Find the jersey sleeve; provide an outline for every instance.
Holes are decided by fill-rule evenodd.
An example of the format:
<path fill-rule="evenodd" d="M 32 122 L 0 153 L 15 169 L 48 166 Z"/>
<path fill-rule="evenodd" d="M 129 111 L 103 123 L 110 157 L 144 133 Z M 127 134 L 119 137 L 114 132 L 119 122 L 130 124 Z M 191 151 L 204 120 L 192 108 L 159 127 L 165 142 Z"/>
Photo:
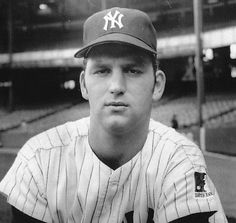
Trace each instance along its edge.
<path fill-rule="evenodd" d="M 47 222 L 51 222 L 50 212 L 49 212 L 47 200 L 45 196 L 45 191 L 44 180 L 40 165 L 40 162 L 37 158 L 35 154 L 30 147 L 26 144 L 19 152 L 14 162 L 9 170 L 5 176 L 0 183 L 0 192 L 6 197 L 9 204 L 28 215 L 39 220 Z"/>
<path fill-rule="evenodd" d="M 156 209 L 154 218 L 156 222 L 162 222 L 160 223 L 170 222 L 193 214 L 206 212 L 212 214 L 208 222 L 221 223 L 227 222 L 225 215 L 223 210 L 215 187 L 208 174 L 204 158 L 200 150 L 196 146 L 190 145 L 192 146 L 179 146 L 169 160 L 163 179 L 162 190 L 159 201 L 155 208 Z"/>

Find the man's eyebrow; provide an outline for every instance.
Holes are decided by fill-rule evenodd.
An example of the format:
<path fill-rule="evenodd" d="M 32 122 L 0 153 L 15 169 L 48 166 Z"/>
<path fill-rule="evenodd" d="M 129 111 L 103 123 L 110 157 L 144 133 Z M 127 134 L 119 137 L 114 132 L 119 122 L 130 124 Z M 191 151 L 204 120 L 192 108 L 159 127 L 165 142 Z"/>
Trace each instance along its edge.
<path fill-rule="evenodd" d="M 108 64 L 104 61 L 105 62 L 101 61 L 94 61 L 93 64 L 93 66 L 100 67 L 106 67 L 110 65 Z"/>

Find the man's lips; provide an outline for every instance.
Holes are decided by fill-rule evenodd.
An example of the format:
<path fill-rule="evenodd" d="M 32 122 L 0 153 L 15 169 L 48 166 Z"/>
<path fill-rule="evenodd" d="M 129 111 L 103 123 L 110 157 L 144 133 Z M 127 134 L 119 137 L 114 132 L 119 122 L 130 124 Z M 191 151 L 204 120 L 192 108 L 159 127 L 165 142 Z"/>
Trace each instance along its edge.
<path fill-rule="evenodd" d="M 128 104 L 124 103 L 125 102 L 121 102 L 117 101 L 119 102 L 109 102 L 105 104 L 105 106 L 109 106 L 118 107 L 128 107 Z"/>

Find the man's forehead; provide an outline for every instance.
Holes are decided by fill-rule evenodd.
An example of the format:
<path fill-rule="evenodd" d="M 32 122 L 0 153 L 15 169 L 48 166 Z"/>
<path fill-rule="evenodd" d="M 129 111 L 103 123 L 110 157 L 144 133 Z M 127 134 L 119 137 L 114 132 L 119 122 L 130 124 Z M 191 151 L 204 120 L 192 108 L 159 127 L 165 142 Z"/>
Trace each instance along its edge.
<path fill-rule="evenodd" d="M 112 63 L 113 63 L 114 59 L 116 62 L 116 64 L 129 65 L 141 65 L 139 66 L 146 64 L 146 60 L 143 59 L 137 56 L 132 56 L 114 57 L 103 56 L 101 57 L 96 57 L 90 58 L 91 61 L 93 65 L 103 66 L 104 65 L 108 65 Z"/>
<path fill-rule="evenodd" d="M 104 55 L 102 56 L 91 57 L 86 61 L 91 61 L 91 64 L 93 64 L 93 66 L 109 66 L 116 63 L 118 66 L 118 64 L 121 66 L 143 66 L 149 64 L 151 64 L 151 60 L 147 60 L 149 59 L 142 56 L 134 55 L 129 55 L 115 56 L 112 57 L 107 55 L 108 56 Z"/>

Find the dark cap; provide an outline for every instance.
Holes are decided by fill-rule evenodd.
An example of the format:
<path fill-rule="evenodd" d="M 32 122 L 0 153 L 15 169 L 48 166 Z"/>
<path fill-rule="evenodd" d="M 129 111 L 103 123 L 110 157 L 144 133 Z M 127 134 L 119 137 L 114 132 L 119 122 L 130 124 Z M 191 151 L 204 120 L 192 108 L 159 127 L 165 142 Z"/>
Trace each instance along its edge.
<path fill-rule="evenodd" d="M 148 15 L 142 11 L 134 9 L 122 8 L 115 7 L 115 8 L 108 9 L 96 13 L 91 16 L 85 21 L 83 29 L 83 46 L 75 55 L 76 58 L 85 57 L 89 49 L 95 46 L 106 43 L 120 43 L 129 44 L 143 49 L 153 54 L 157 54 L 156 49 L 157 42 L 156 31 Z"/>

